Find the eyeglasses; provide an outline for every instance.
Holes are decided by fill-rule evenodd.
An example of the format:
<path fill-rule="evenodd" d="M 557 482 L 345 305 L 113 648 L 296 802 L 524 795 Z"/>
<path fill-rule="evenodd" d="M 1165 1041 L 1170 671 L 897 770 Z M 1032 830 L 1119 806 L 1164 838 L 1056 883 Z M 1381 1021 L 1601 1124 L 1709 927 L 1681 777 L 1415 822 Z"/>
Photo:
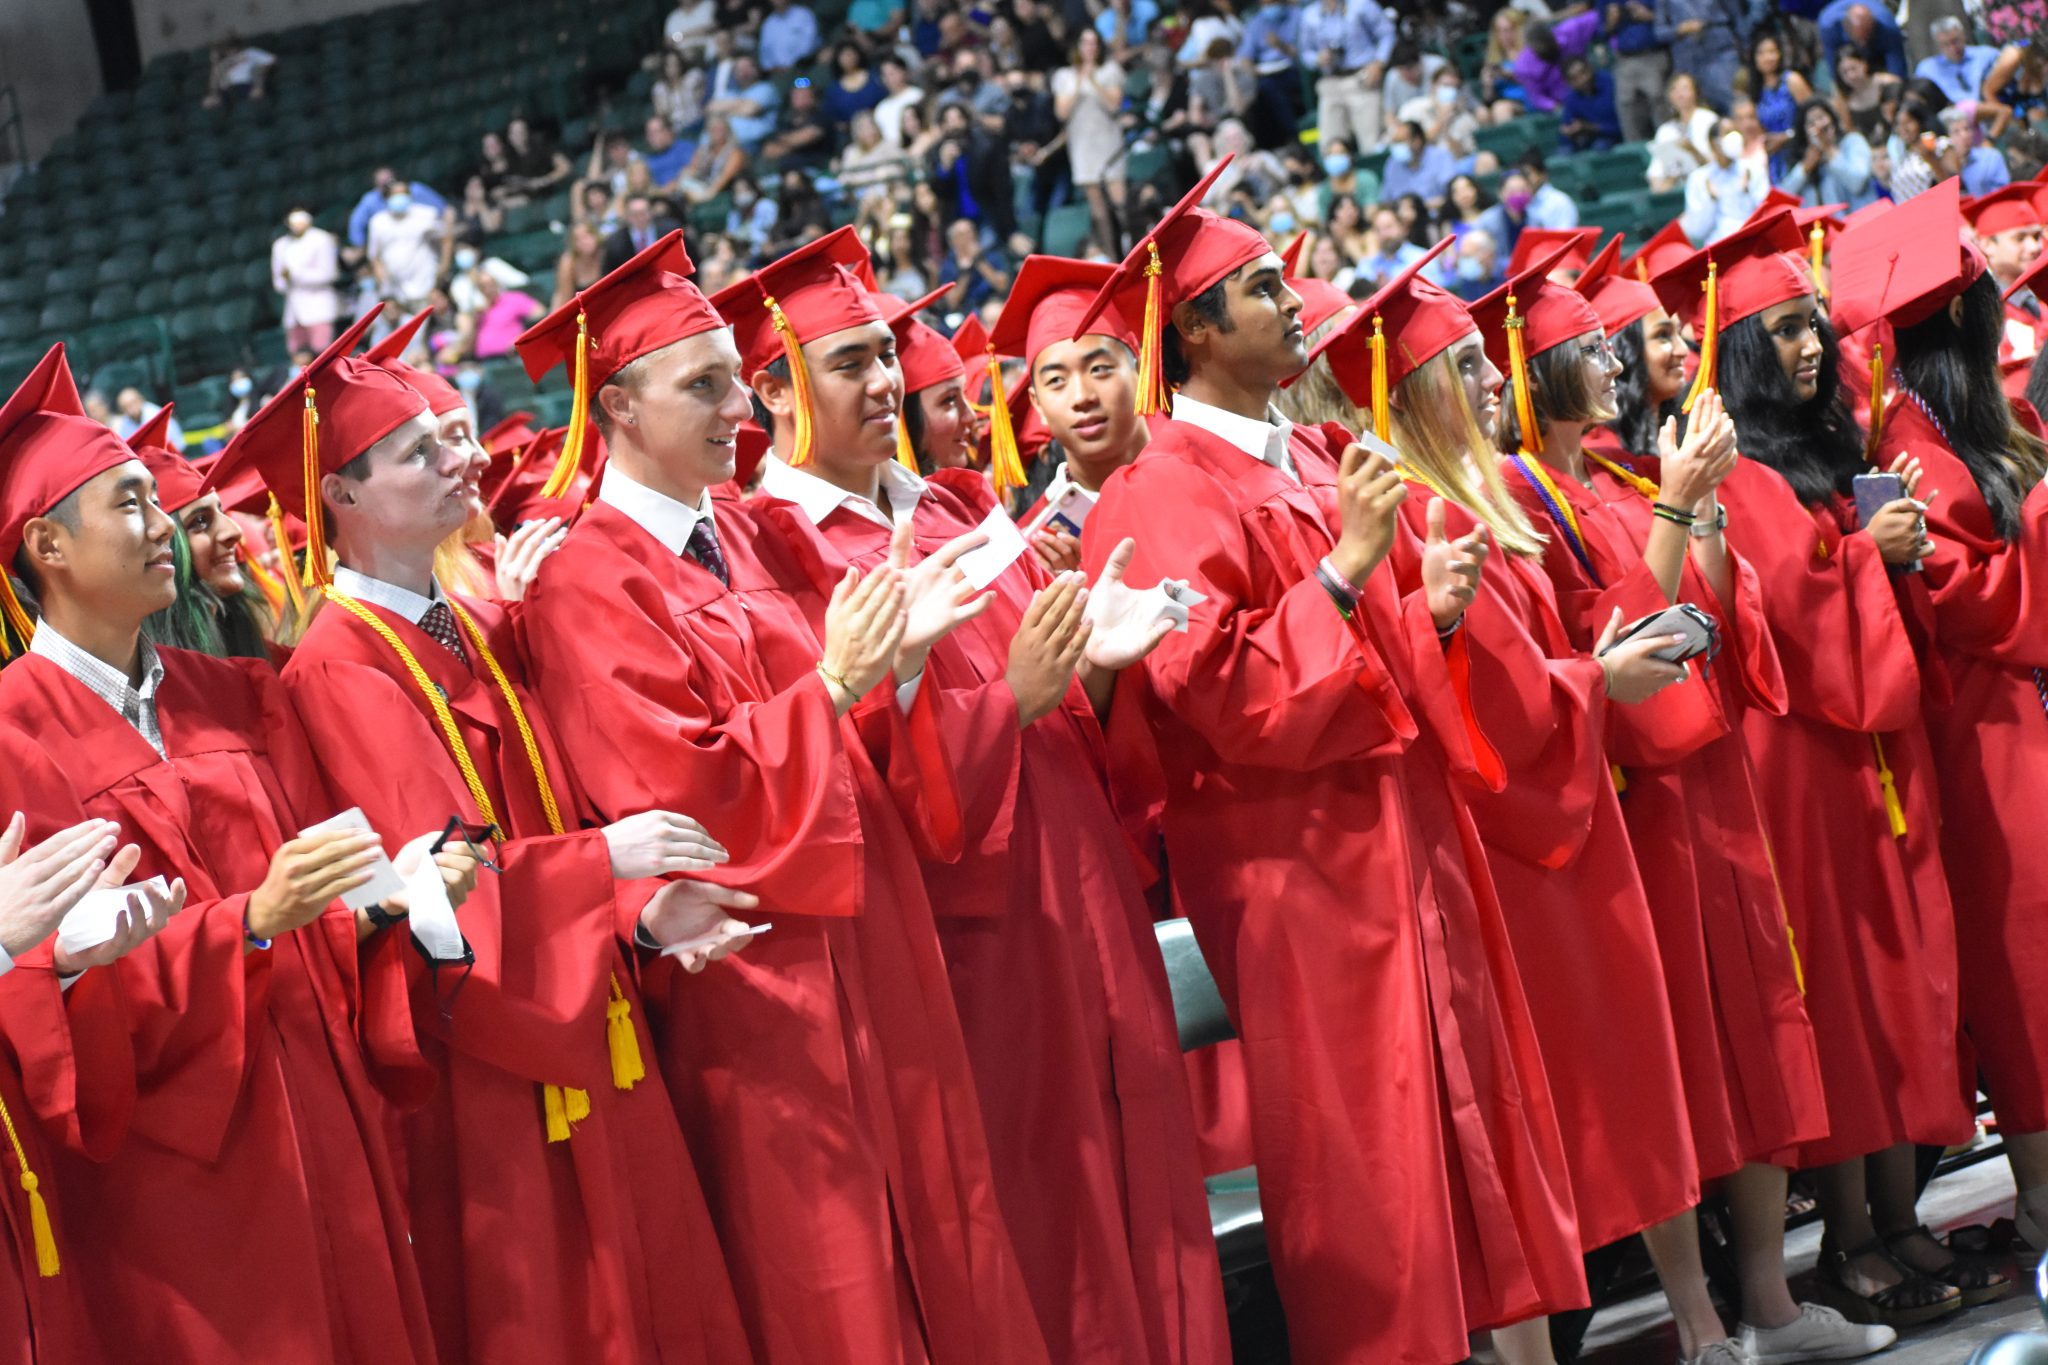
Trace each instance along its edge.
<path fill-rule="evenodd" d="M 1615 369 L 1620 367 L 1620 363 L 1609 342 L 1603 337 L 1598 343 L 1580 346 L 1580 352 L 1583 362 L 1592 365 L 1597 365 L 1605 369 Z"/>

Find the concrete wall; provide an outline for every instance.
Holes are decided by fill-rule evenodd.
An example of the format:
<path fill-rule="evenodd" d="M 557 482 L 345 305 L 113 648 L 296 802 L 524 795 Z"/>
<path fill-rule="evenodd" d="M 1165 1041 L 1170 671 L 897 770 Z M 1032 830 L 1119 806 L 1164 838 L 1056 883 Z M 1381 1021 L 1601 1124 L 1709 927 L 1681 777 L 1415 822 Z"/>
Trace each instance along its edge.
<path fill-rule="evenodd" d="M 262 33 L 390 6 L 395 0 L 133 0 L 141 53 L 145 63 L 161 53 L 204 46 L 230 31 L 258 39 Z M 0 0 L 11 5 L 18 0 Z"/>
<path fill-rule="evenodd" d="M 12 86 L 20 106 L 29 156 L 34 160 L 61 133 L 70 128 L 103 88 L 99 63 L 86 10 L 79 0 L 0 0 L 0 85 Z"/>

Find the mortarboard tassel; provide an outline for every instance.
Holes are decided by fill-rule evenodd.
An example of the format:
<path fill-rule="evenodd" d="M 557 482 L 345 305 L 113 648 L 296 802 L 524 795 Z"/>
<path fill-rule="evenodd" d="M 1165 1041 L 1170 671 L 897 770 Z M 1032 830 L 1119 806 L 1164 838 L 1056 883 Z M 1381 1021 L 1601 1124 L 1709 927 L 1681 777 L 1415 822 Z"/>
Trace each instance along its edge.
<path fill-rule="evenodd" d="M 1866 439 L 1865 458 L 1874 465 L 1881 440 L 1886 405 L 1885 390 L 1885 371 L 1882 340 L 1873 342 L 1871 350 L 1868 428 Z"/>
<path fill-rule="evenodd" d="M 590 410 L 588 363 L 589 352 L 587 314 L 579 308 L 572 379 L 572 405 L 568 428 L 555 466 L 542 490 L 541 498 L 550 499 L 563 496 L 579 470 Z"/>
<path fill-rule="evenodd" d="M 1137 414 L 1143 416 L 1166 412 L 1168 405 L 1162 355 L 1164 328 L 1167 324 L 1163 304 L 1163 273 L 1156 243 L 1148 241 L 1143 325 L 1140 336 L 1138 386 L 1135 408 Z M 999 403 L 1002 390 L 996 388 L 991 391 L 991 405 Z"/>
<path fill-rule="evenodd" d="M 292 558 L 291 544 L 282 509 L 273 493 L 269 498 L 266 518 L 272 530 L 273 540 L 283 568 L 282 578 L 285 594 L 298 618 L 305 619 L 306 605 L 299 574 Z"/>
<path fill-rule="evenodd" d="M 331 583 L 319 484 L 321 477 L 318 443 L 319 416 L 313 386 L 307 384 L 302 419 L 303 470 L 306 502 L 304 519 L 308 532 L 308 542 L 304 572 L 308 586 L 323 588 Z"/>
<path fill-rule="evenodd" d="M 1525 320 L 1517 313 L 1517 299 L 1511 292 L 1507 299 L 1507 311 L 1504 323 L 1507 332 L 1511 377 L 1515 392 L 1516 413 L 1520 432 L 1520 452 L 1525 456 L 1540 456 L 1542 447 L 1540 431 L 1537 426 L 1527 370 Z"/>
<path fill-rule="evenodd" d="M 40 1192 L 40 1181 L 29 1165 L 11 1115 L 4 1104 L 0 1101 L 0 1123 L 4 1123 L 7 1137 L 17 1160 L 20 1187 L 26 1193 L 38 1275 L 43 1278 L 55 1277 L 60 1271 L 59 1258 L 45 1200 Z"/>
<path fill-rule="evenodd" d="M 1387 351 L 1388 345 L 1383 329 L 1383 319 L 1378 313 L 1373 317 L 1371 394 L 1372 416 L 1375 435 L 1383 441 L 1390 439 L 1390 390 Z"/>
<path fill-rule="evenodd" d="M 281 613 L 286 603 L 285 591 L 276 578 L 260 563 L 260 559 L 249 551 L 246 542 L 239 542 L 235 551 L 237 559 L 246 571 L 274 615 Z"/>
<path fill-rule="evenodd" d="M 1694 382 L 1681 405 L 1681 413 L 1689 414 L 1702 394 L 1714 386 L 1718 343 L 1718 264 L 1710 260 L 1707 267 L 1707 276 L 1704 283 L 1705 303 L 1700 339 L 1700 362 Z"/>
<path fill-rule="evenodd" d="M 19 647 L 25 649 L 33 638 L 35 626 L 14 592 L 11 577 L 4 566 L 0 566 L 0 613 Z M 0 633 L 0 659 L 12 657 L 4 635 Z"/>
<path fill-rule="evenodd" d="M 1878 775 L 1891 832 L 1895 839 L 1906 837 L 1909 831 L 1894 772 L 1888 764 L 1880 735 L 1873 733 L 1871 737 L 1874 749 Z"/>
<path fill-rule="evenodd" d="M 903 410 L 899 409 L 895 435 L 897 462 L 912 473 L 917 474 L 921 472 L 916 454 L 912 447 Z M 904 401 L 906 405 L 911 399 L 911 395 L 906 394 Z"/>
<path fill-rule="evenodd" d="M 1826 236 L 1823 222 L 1816 221 L 1810 229 L 1809 238 L 1810 266 L 1817 296 L 1824 302 L 1828 296 L 1828 290 L 1823 278 L 1824 249 Z"/>
<path fill-rule="evenodd" d="M 617 978 L 614 974 L 610 983 L 610 997 L 607 1007 L 607 1032 L 613 1084 L 617 1089 L 628 1090 L 647 1075 L 631 1016 L 631 1005 L 621 988 Z"/>
<path fill-rule="evenodd" d="M 813 409 L 813 392 L 801 346 L 788 319 L 773 296 L 766 298 L 766 306 L 770 313 L 790 370 L 795 409 L 794 419 L 795 431 L 789 463 L 792 467 L 803 467 L 814 459 Z"/>
<path fill-rule="evenodd" d="M 1647 259 L 1639 258 L 1636 262 L 1636 273 L 1639 282 L 1646 284 L 1650 283 L 1650 274 Z"/>
<path fill-rule="evenodd" d="M 1028 481 L 1023 466 L 1001 369 L 1001 363 L 991 346 L 987 359 L 991 395 L 989 437 L 991 457 L 990 470 L 996 493 L 999 499 L 1012 489 L 1023 487 Z"/>
<path fill-rule="evenodd" d="M 546 1141 L 552 1143 L 568 1141 L 572 1134 L 572 1125 L 588 1117 L 590 1110 L 588 1092 L 575 1088 L 546 1084 L 542 1085 Z"/>

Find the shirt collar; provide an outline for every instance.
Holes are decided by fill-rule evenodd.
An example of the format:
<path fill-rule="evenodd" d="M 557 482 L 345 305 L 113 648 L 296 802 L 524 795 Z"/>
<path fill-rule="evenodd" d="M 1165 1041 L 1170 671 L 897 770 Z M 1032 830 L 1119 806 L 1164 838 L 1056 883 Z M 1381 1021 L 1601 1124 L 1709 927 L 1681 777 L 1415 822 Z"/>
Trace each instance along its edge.
<path fill-rule="evenodd" d="M 132 684 L 125 673 L 88 652 L 63 636 L 45 620 L 38 620 L 28 651 L 39 655 L 55 664 L 99 695 L 112 701 L 131 696 L 151 704 L 164 676 L 164 667 L 156 650 L 145 639 L 139 643 L 139 661 L 142 673 L 141 685 Z"/>
<path fill-rule="evenodd" d="M 702 496 L 698 506 L 693 508 L 666 494 L 639 483 L 625 474 L 615 463 L 607 462 L 601 481 L 597 499 L 617 509 L 677 556 L 685 554 L 690 537 L 699 521 L 711 522 L 716 530 L 708 489 Z"/>
<path fill-rule="evenodd" d="M 1270 404 L 1265 420 L 1250 419 L 1194 399 L 1178 391 L 1173 397 L 1172 419 L 1187 422 L 1223 440 L 1253 458 L 1281 470 L 1291 481 L 1300 482 L 1287 447 L 1293 424 Z"/>
<path fill-rule="evenodd" d="M 417 626 L 433 605 L 446 600 L 437 579 L 430 581 L 430 593 L 424 596 L 405 588 L 369 576 L 340 564 L 334 572 L 334 587 L 341 594 L 380 606 Z"/>
<path fill-rule="evenodd" d="M 760 487 L 766 494 L 795 503 L 814 525 L 819 525 L 833 512 L 842 507 L 885 528 L 893 529 L 891 518 L 876 502 L 846 491 L 813 474 L 793 467 L 771 453 L 764 462 Z M 880 491 L 887 495 L 892 512 L 899 519 L 909 515 L 916 504 L 929 491 L 926 481 L 893 459 L 880 467 Z"/>

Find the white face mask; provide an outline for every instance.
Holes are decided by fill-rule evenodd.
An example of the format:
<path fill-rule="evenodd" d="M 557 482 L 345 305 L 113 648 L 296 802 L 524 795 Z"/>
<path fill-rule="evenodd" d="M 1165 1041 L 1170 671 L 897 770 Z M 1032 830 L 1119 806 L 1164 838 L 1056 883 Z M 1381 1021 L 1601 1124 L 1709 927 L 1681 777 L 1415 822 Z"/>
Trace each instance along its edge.
<path fill-rule="evenodd" d="M 1731 160 L 1739 159 L 1743 154 L 1745 147 L 1745 140 L 1739 131 L 1731 130 L 1723 135 L 1720 145 L 1724 155 Z"/>

